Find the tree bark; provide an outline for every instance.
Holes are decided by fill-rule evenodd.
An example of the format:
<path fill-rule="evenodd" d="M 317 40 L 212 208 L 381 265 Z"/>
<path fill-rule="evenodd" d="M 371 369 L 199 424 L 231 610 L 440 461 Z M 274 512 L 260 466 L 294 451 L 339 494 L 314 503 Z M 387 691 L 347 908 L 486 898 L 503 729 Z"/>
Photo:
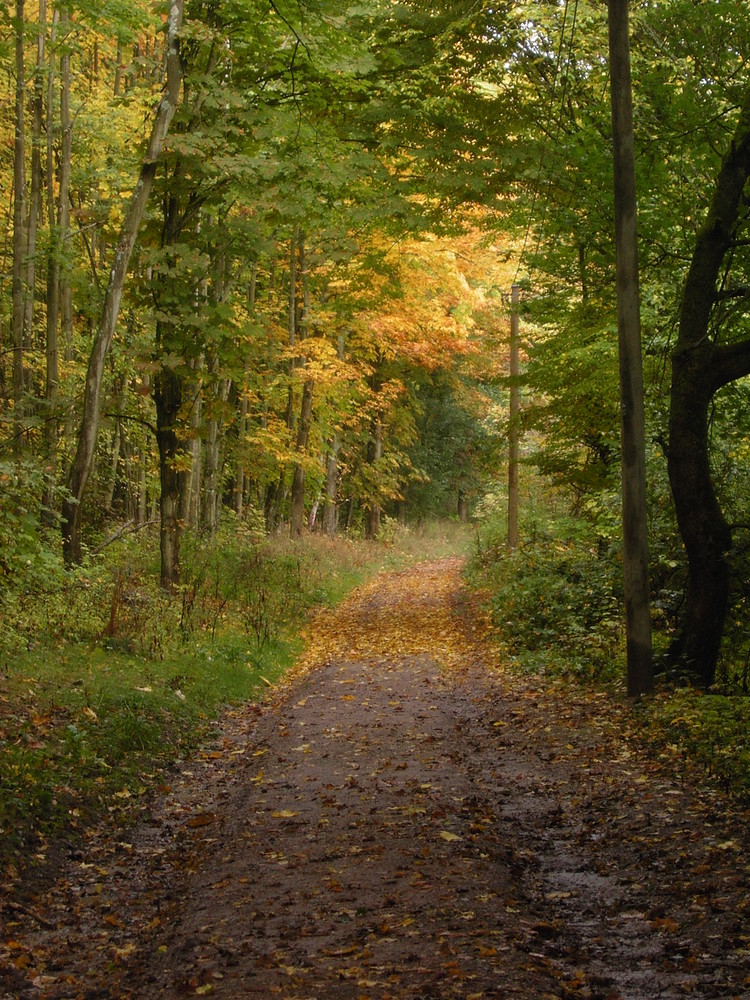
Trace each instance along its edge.
<path fill-rule="evenodd" d="M 177 433 L 177 422 L 182 403 L 182 381 L 170 366 L 162 366 L 154 378 L 154 397 L 157 420 L 157 441 L 159 453 L 160 481 L 160 548 L 161 562 L 160 575 L 161 587 L 171 592 L 180 583 L 180 548 L 183 526 L 180 514 L 180 476 L 178 458 L 180 449 Z"/>
<path fill-rule="evenodd" d="M 376 465 L 383 455 L 383 428 L 382 415 L 379 410 L 372 420 L 371 435 L 367 448 L 367 460 L 370 465 Z M 380 530 L 381 512 L 381 507 L 379 502 L 376 498 L 372 498 L 365 507 L 365 537 L 369 540 L 376 540 Z"/>
<path fill-rule="evenodd" d="M 335 536 L 338 525 L 338 459 L 341 443 L 338 433 L 334 432 L 328 444 L 328 449 L 326 457 L 326 481 L 322 517 L 322 529 L 330 538 Z M 345 335 L 342 331 L 337 337 L 337 357 L 342 362 L 345 357 Z"/>
<path fill-rule="evenodd" d="M 632 698 L 653 690 L 648 556 L 645 454 L 645 425 L 641 346 L 637 230 L 637 214 L 628 14 L 628 0 L 609 0 L 609 39 L 614 165 L 614 190 L 617 270 L 617 307 L 620 383 L 623 549 L 623 562 L 627 655 L 627 691 Z"/>
<path fill-rule="evenodd" d="M 26 243 L 24 230 L 26 209 L 25 126 L 24 108 L 25 100 L 25 81 L 24 40 L 25 6 L 24 0 L 16 0 L 15 13 L 15 66 L 16 76 L 15 99 L 14 178 L 12 300 L 13 370 L 13 429 L 14 451 L 18 456 L 21 452 L 24 430 L 23 408 L 24 396 L 24 321 L 25 315 L 24 260 Z"/>
<path fill-rule="evenodd" d="M 296 442 L 296 449 L 300 459 L 295 463 L 293 477 L 291 493 L 290 520 L 290 534 L 293 539 L 301 536 L 304 523 L 305 481 L 306 480 L 304 458 L 307 448 L 312 418 L 314 387 L 314 382 L 309 379 L 304 382 Z"/>
<path fill-rule="evenodd" d="M 99 426 L 101 389 L 105 362 L 114 334 L 131 255 L 153 182 L 164 141 L 178 102 L 182 76 L 179 49 L 179 33 L 182 21 L 183 0 L 171 0 L 167 36 L 167 80 L 165 92 L 158 107 L 144 162 L 121 230 L 102 309 L 102 313 L 92 349 L 85 384 L 83 410 L 76 452 L 68 477 L 69 498 L 63 502 L 63 549 L 67 564 L 81 561 L 81 531 L 80 506 L 93 462 Z"/>
<path fill-rule="evenodd" d="M 314 383 L 309 378 L 304 381 L 296 441 L 296 450 L 300 459 L 294 463 L 291 491 L 290 512 L 290 536 L 295 539 L 301 536 L 304 523 L 305 489 L 306 473 L 305 460 L 312 418 Z M 303 291 L 303 301 L 301 314 L 297 323 L 296 318 L 296 296 L 292 293 L 290 297 L 290 343 L 294 343 L 295 330 L 299 341 L 306 339 L 309 319 L 310 305 L 309 279 L 306 262 L 304 236 L 300 234 L 297 239 L 299 250 L 299 268 Z M 300 367 L 304 367 L 306 359 L 300 358 L 298 363 Z"/>
<path fill-rule="evenodd" d="M 55 173 L 53 139 L 55 70 L 53 54 L 58 15 L 56 10 L 52 18 L 50 54 L 48 68 L 46 160 L 47 188 L 47 210 L 49 222 L 50 243 L 47 264 L 46 290 L 45 395 L 46 408 L 44 430 L 45 456 L 48 467 L 45 506 L 51 506 L 57 459 L 57 410 L 59 390 L 59 338 L 58 334 L 60 275 L 58 205 L 55 193 L 54 177 Z"/>
<path fill-rule="evenodd" d="M 514 283 L 511 290 L 510 374 L 510 397 L 508 439 L 509 460 L 508 465 L 508 524 L 507 543 L 509 549 L 517 549 L 519 540 L 518 524 L 519 512 L 519 417 L 520 413 L 519 358 L 519 316 L 518 311 L 520 296 L 520 287 Z"/>
<path fill-rule="evenodd" d="M 42 135 L 44 112 L 44 84 L 46 29 L 46 0 L 39 0 L 39 20 L 37 34 L 37 47 L 33 99 L 31 166 L 31 175 L 27 235 L 25 292 L 24 345 L 26 349 L 31 348 L 35 299 L 37 240 L 40 217 L 42 213 L 43 177 L 42 164 Z"/>
<path fill-rule="evenodd" d="M 60 117 L 61 139 L 58 203 L 59 275 L 59 303 L 64 356 L 66 361 L 73 361 L 73 309 L 71 277 L 70 183 L 71 179 L 73 125 L 70 110 L 70 94 L 71 86 L 70 55 L 66 44 L 64 45 L 60 61 Z M 60 16 L 60 23 L 65 39 L 70 31 L 70 11 L 63 11 Z"/>
<path fill-rule="evenodd" d="M 685 665 L 706 686 L 713 684 L 726 617 L 731 566 L 732 533 L 718 502 L 710 468 L 709 427 L 710 403 L 717 389 L 750 373 L 750 340 L 718 345 L 710 329 L 724 258 L 733 244 L 743 207 L 743 195 L 750 173 L 750 92 L 748 88 L 732 143 L 719 170 L 705 225 L 699 231 L 683 294 L 677 343 L 672 356 L 672 380 L 669 425 L 668 470 L 679 528 L 688 560 L 687 599 L 681 629 L 669 653 L 673 662 Z"/>
<path fill-rule="evenodd" d="M 340 447 L 340 441 L 338 435 L 334 434 L 330 440 L 326 457 L 326 477 L 325 490 L 321 520 L 323 532 L 331 538 L 335 536 L 337 528 L 337 503 L 338 481 L 338 454 Z"/>
<path fill-rule="evenodd" d="M 248 417 L 249 409 L 247 390 L 247 385 L 250 369 L 250 361 L 249 356 L 245 359 L 244 372 L 244 379 L 240 387 L 240 403 L 238 423 L 238 441 L 235 480 L 235 512 L 240 521 L 243 515 L 246 472 L 245 467 L 245 440 L 248 430 L 249 421 Z M 250 319 L 254 319 L 257 287 L 257 280 L 258 266 L 255 262 L 252 266 L 250 282 L 248 289 L 248 314 Z"/>

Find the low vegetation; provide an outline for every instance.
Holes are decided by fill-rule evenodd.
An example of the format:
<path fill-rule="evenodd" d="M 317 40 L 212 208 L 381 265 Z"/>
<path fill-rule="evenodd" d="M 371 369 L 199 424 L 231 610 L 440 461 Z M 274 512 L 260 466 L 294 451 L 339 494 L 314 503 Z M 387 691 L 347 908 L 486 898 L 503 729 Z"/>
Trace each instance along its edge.
<path fill-rule="evenodd" d="M 201 744 L 224 706 L 262 699 L 264 692 L 292 665 L 302 645 L 301 633 L 313 607 L 338 602 L 352 587 L 379 569 L 454 552 L 468 541 L 465 528 L 447 523 L 411 532 L 389 521 L 384 527 L 388 541 L 377 544 L 311 535 L 293 544 L 282 537 L 267 539 L 230 523 L 213 539 L 189 538 L 185 550 L 185 578 L 177 595 L 169 597 L 158 588 L 158 538 L 145 532 L 121 538 L 80 570 L 66 572 L 52 562 L 18 589 L 5 591 L 0 609 L 2 623 L 0 687 L 0 842 L 6 863 L 17 849 L 42 855 L 47 837 L 69 835 L 105 815 L 125 823 L 139 800 L 158 784 L 165 767 Z"/>
<path fill-rule="evenodd" d="M 614 507 L 610 515 L 600 506 L 596 517 L 571 515 L 567 506 L 557 506 L 539 491 L 525 500 L 525 520 L 522 543 L 516 551 L 508 551 L 503 513 L 490 513 L 477 533 L 468 572 L 472 584 L 482 590 L 494 635 L 512 670 L 587 684 L 591 690 L 605 687 L 616 697 L 624 697 L 625 661 L 621 569 L 618 557 L 619 539 Z M 750 696 L 748 689 L 747 653 L 740 639 L 745 615 L 745 595 L 736 594 L 734 610 L 738 628 L 728 634 L 714 686 L 706 692 L 695 688 L 686 677 L 668 672 L 665 666 L 657 676 L 657 694 L 640 702 L 636 714 L 645 739 L 653 743 L 655 752 L 669 751 L 700 767 L 720 786 L 746 802 L 750 800 Z M 653 553 L 654 590 L 656 597 L 653 608 L 655 657 L 658 671 L 674 629 L 673 603 L 679 599 L 680 590 L 670 591 L 664 582 L 671 566 L 678 565 L 668 551 Z"/>

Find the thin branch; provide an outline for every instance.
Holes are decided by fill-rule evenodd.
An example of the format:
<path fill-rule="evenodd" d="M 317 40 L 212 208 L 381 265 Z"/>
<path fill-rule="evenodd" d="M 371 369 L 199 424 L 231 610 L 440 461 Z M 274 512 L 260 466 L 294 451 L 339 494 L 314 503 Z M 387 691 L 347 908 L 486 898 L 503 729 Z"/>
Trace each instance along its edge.
<path fill-rule="evenodd" d="M 145 419 L 134 415 L 124 414 L 116 412 L 106 412 L 104 416 L 111 418 L 137 423 L 142 425 L 149 429 L 157 437 L 157 429 L 152 423 Z"/>
<path fill-rule="evenodd" d="M 111 544 L 121 537 L 126 534 L 134 534 L 146 527 L 159 523 L 159 519 L 152 519 L 136 525 L 133 519 L 124 524 L 114 533 L 97 547 L 93 550 L 93 554 L 98 554 Z"/>

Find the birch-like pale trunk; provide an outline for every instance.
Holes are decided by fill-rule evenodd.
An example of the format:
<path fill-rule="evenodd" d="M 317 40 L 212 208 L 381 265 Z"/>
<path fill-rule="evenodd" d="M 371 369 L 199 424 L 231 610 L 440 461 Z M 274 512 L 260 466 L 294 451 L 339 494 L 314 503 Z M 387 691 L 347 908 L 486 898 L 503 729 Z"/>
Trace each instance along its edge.
<path fill-rule="evenodd" d="M 82 554 L 80 507 L 94 458 L 100 418 L 100 399 L 106 359 L 113 339 L 131 256 L 156 172 L 158 160 L 179 98 L 182 75 L 179 51 L 179 34 L 182 22 L 184 0 L 171 0 L 167 32 L 167 75 L 165 91 L 157 110 L 145 158 L 122 226 L 111 269 L 99 324 L 90 356 L 85 385 L 83 409 L 76 451 L 68 478 L 69 497 L 63 502 L 63 550 L 67 564 L 80 562 Z"/>

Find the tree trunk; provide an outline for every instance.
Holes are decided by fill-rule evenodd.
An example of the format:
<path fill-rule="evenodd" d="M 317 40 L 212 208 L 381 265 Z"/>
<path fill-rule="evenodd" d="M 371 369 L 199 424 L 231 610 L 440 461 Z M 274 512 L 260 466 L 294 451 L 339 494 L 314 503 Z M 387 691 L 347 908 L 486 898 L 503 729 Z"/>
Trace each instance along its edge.
<path fill-rule="evenodd" d="M 338 527 L 338 509 L 337 505 L 338 485 L 338 456 L 341 445 L 338 433 L 334 432 L 329 443 L 326 458 L 326 481 L 322 517 L 322 530 L 330 537 L 334 537 Z M 337 357 L 342 362 L 345 357 L 345 333 L 339 333 L 337 340 Z"/>
<path fill-rule="evenodd" d="M 314 381 L 307 379 L 304 384 L 296 442 L 296 448 L 301 460 L 295 463 L 291 494 L 290 523 L 290 534 L 293 539 L 301 536 L 304 523 L 305 481 L 305 469 L 304 458 L 306 454 L 312 418 L 312 414 L 314 390 Z"/>
<path fill-rule="evenodd" d="M 374 465 L 382 458 L 383 450 L 383 433 L 382 414 L 378 411 L 372 422 L 371 436 L 367 450 L 367 460 L 369 464 Z M 378 499 L 372 498 L 365 507 L 365 537 L 369 540 L 376 540 L 380 529 L 381 507 Z"/>
<path fill-rule="evenodd" d="M 510 371 L 510 395 L 508 437 L 509 460 L 508 465 L 508 523 L 507 540 L 508 548 L 512 550 L 518 548 L 519 536 L 518 526 L 519 510 L 519 419 L 520 411 L 519 318 L 520 287 L 514 283 L 511 290 Z"/>
<path fill-rule="evenodd" d="M 73 306 L 71 280 L 70 184 L 71 178 L 73 124 L 70 111 L 70 92 L 71 86 L 70 55 L 66 44 L 64 45 L 60 61 L 60 117 L 61 137 L 58 206 L 58 235 L 60 256 L 59 263 L 59 304 L 61 320 L 61 329 L 65 361 L 73 361 Z M 64 11 L 60 16 L 61 31 L 65 38 L 70 30 L 70 12 Z"/>
<path fill-rule="evenodd" d="M 469 504 L 467 496 L 463 490 L 459 489 L 458 496 L 457 510 L 460 523 L 467 523 L 469 519 Z"/>
<path fill-rule="evenodd" d="M 42 167 L 42 135 L 44 112 L 44 85 L 46 29 L 46 0 L 39 0 L 39 19 L 37 35 L 37 48 L 33 100 L 31 167 L 31 178 L 27 234 L 25 294 L 24 345 L 26 349 L 32 348 L 33 321 L 35 300 L 37 239 L 40 217 L 42 213 L 43 176 Z"/>
<path fill-rule="evenodd" d="M 698 234 L 682 300 L 678 338 L 672 357 L 672 381 L 669 427 L 668 468 L 678 524 L 688 560 L 687 600 L 681 630 L 670 651 L 671 660 L 685 665 L 707 687 L 713 683 L 726 616 L 729 588 L 732 534 L 719 505 L 711 476 L 709 440 L 709 416 L 711 399 L 719 388 L 750 373 L 750 341 L 745 340 L 722 346 L 716 343 L 709 328 L 718 296 L 717 287 L 726 254 L 733 245 L 740 216 L 744 212 L 743 193 L 750 174 L 750 92 L 748 88 L 731 146 L 720 167 L 706 221 Z"/>
<path fill-rule="evenodd" d="M 89 476 L 95 451 L 100 415 L 100 398 L 105 362 L 114 334 L 131 255 L 153 182 L 164 141 L 178 101 L 182 75 L 179 51 L 179 32 L 182 20 L 183 0 L 171 0 L 168 29 L 166 90 L 158 108 L 145 159 L 122 226 L 98 327 L 90 357 L 85 386 L 83 409 L 76 453 L 68 477 L 69 498 L 63 502 L 63 549 L 67 564 L 81 561 L 81 534 L 80 505 Z"/>
<path fill-rule="evenodd" d="M 330 442 L 326 458 L 326 481 L 322 515 L 321 519 L 323 532 L 332 538 L 336 534 L 337 526 L 337 502 L 338 480 L 338 454 L 340 447 L 339 435 L 334 434 Z"/>
<path fill-rule="evenodd" d="M 44 449 L 47 468 L 44 503 L 51 515 L 56 478 L 58 431 L 57 414 L 59 391 L 59 299 L 60 283 L 58 210 L 54 184 L 55 174 L 53 136 L 55 74 L 54 55 L 58 14 L 55 10 L 52 20 L 50 39 L 50 56 L 48 66 L 46 153 L 47 205 L 50 239 L 47 264 L 46 289 L 45 396 Z"/>
<path fill-rule="evenodd" d="M 223 421 L 214 412 L 207 421 L 204 451 L 205 457 L 201 517 L 201 527 L 212 535 L 218 527 L 220 502 L 219 483 L 221 445 L 223 434 Z M 215 382 L 214 387 L 215 399 L 220 405 L 225 403 L 230 389 L 230 380 L 222 379 Z"/>
<path fill-rule="evenodd" d="M 189 393 L 189 397 L 192 401 L 188 420 L 189 436 L 183 450 L 190 456 L 190 460 L 178 474 L 180 495 L 179 514 L 183 527 L 199 524 L 201 486 L 202 482 L 202 451 L 199 433 L 202 411 L 202 359 L 191 362 L 190 366 L 196 373 L 195 377 L 187 382 L 183 387 L 183 393 Z"/>
<path fill-rule="evenodd" d="M 183 525 L 180 516 L 180 502 L 179 443 L 177 433 L 177 421 L 182 402 L 182 381 L 170 366 L 162 366 L 154 379 L 154 397 L 157 419 L 157 439 L 159 454 L 160 480 L 160 542 L 161 564 L 160 578 L 162 587 L 171 592 L 180 583 L 180 545 Z"/>
<path fill-rule="evenodd" d="M 249 422 L 248 418 L 249 408 L 247 390 L 247 384 L 250 371 L 250 362 L 249 357 L 245 360 L 244 371 L 245 378 L 239 388 L 240 394 L 240 409 L 238 423 L 238 441 L 235 477 L 235 510 L 238 520 L 242 520 L 243 512 L 246 473 L 245 466 L 245 440 L 248 430 Z M 254 263 L 252 267 L 251 276 L 248 292 L 248 313 L 250 320 L 254 318 L 257 286 L 258 264 Z"/>
<path fill-rule="evenodd" d="M 614 166 L 614 188 L 617 273 L 617 306 L 620 386 L 623 549 L 623 561 L 627 656 L 627 691 L 632 698 L 653 690 L 648 556 L 645 455 L 645 424 L 642 368 L 637 238 L 637 214 L 628 14 L 628 0 L 609 0 L 609 40 Z"/>
<path fill-rule="evenodd" d="M 24 328 L 25 306 L 24 274 L 26 193 L 25 144 L 25 91 L 24 34 L 25 0 L 16 0 L 15 68 L 16 72 L 15 103 L 13 245 L 12 298 L 13 364 L 13 435 L 15 452 L 20 455 L 24 431 L 23 407 L 24 395 Z"/>

